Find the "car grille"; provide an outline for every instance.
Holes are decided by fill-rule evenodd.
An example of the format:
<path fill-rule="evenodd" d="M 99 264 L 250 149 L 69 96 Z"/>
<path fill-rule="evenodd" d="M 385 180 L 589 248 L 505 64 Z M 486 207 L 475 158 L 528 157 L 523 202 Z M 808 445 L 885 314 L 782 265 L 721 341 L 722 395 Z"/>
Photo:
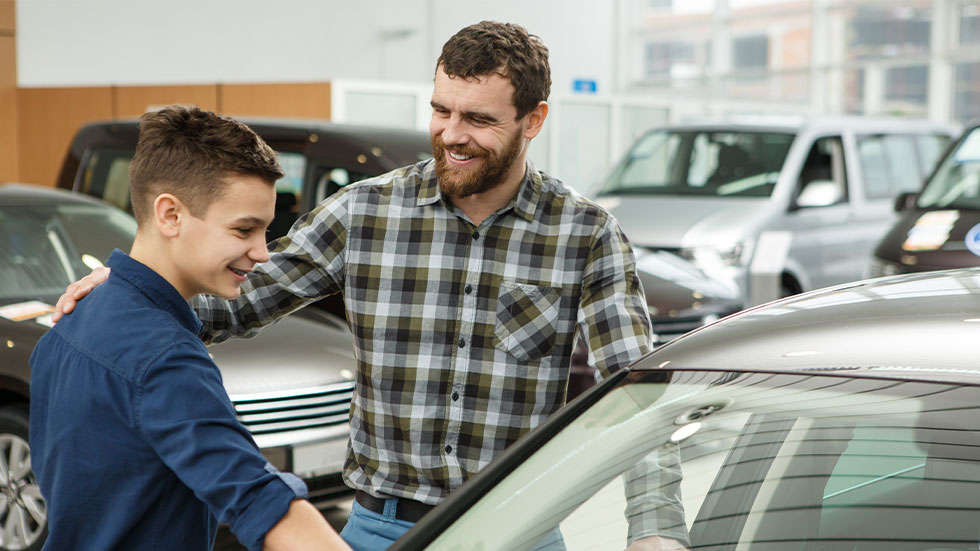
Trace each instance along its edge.
<path fill-rule="evenodd" d="M 233 404 L 239 420 L 254 435 L 260 435 L 331 426 L 348 422 L 350 405 L 354 389 L 354 381 L 312 389 L 301 392 L 291 391 L 287 393 L 267 393 L 233 397 Z"/>

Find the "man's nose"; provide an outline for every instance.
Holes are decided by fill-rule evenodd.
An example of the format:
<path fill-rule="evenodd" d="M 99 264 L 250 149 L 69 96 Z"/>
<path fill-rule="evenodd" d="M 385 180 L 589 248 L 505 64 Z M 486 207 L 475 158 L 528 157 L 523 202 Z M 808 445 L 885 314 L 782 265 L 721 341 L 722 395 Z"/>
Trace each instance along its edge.
<path fill-rule="evenodd" d="M 461 145 L 467 142 L 468 138 L 463 122 L 459 117 L 453 116 L 447 120 L 442 132 L 441 135 L 443 142 L 447 145 Z"/>

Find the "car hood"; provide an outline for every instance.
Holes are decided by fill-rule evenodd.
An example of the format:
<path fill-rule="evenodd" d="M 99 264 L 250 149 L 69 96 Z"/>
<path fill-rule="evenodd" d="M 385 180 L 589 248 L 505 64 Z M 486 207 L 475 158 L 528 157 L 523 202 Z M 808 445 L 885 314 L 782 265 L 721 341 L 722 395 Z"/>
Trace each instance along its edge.
<path fill-rule="evenodd" d="M 980 382 L 980 372 L 976 359 L 976 333 L 980 317 L 980 268 L 910 274 L 852 283 L 806 293 L 747 310 L 697 330 L 668 343 L 634 365 L 634 369 L 701 369 L 725 371 L 812 372 L 826 374 L 861 374 L 875 377 Z"/>
<path fill-rule="evenodd" d="M 264 329 L 256 337 L 245 339 L 233 339 L 208 347 L 213 359 L 220 368 L 225 387 L 230 396 L 304 388 L 313 388 L 353 379 L 355 370 L 352 336 L 345 322 L 311 309 L 297 312 Z"/>
<path fill-rule="evenodd" d="M 902 265 L 909 271 L 928 271 L 952 268 L 980 266 L 980 256 L 970 251 L 966 244 L 967 234 L 980 223 L 980 211 L 963 209 L 929 210 L 914 209 L 903 213 L 901 217 L 885 236 L 876 248 L 875 255 L 882 259 Z"/>
<path fill-rule="evenodd" d="M 768 198 L 738 198 L 696 197 L 605 195 L 596 199 L 596 203 L 606 208 L 613 214 L 628 237 L 637 246 L 656 248 L 672 248 L 702 246 L 728 246 L 738 242 L 757 225 L 762 212 L 770 202 Z"/>
<path fill-rule="evenodd" d="M 638 249 L 636 253 L 637 273 L 643 287 L 652 316 L 661 316 L 670 313 L 683 315 L 690 311 L 729 313 L 740 307 L 738 288 L 734 284 L 719 281 L 706 275 L 691 263 L 669 252 Z"/>

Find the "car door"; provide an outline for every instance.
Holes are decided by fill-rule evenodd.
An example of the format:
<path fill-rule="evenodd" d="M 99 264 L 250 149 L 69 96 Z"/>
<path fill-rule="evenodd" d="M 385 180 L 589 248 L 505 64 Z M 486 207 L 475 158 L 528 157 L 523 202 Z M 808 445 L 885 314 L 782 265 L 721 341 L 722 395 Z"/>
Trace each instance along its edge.
<path fill-rule="evenodd" d="M 850 224 L 852 220 L 851 196 L 848 184 L 850 174 L 844 139 L 841 134 L 831 134 L 814 138 L 797 177 L 795 190 L 787 214 L 787 224 L 793 235 L 792 243 L 789 255 L 793 264 L 805 271 L 804 278 L 809 281 L 800 281 L 805 291 L 859 278 L 863 270 L 855 265 L 857 256 L 851 250 L 855 236 Z"/>

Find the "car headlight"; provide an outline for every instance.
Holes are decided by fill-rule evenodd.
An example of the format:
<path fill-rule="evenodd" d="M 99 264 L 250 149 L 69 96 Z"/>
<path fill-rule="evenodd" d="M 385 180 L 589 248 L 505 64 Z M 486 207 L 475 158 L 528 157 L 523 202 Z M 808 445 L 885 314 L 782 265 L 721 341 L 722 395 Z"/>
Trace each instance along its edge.
<path fill-rule="evenodd" d="M 725 247 L 702 247 L 682 248 L 679 255 L 693 262 L 702 269 L 706 269 L 720 267 L 736 267 L 743 266 L 747 261 L 750 255 L 749 247 L 742 241 L 731 246 Z"/>

